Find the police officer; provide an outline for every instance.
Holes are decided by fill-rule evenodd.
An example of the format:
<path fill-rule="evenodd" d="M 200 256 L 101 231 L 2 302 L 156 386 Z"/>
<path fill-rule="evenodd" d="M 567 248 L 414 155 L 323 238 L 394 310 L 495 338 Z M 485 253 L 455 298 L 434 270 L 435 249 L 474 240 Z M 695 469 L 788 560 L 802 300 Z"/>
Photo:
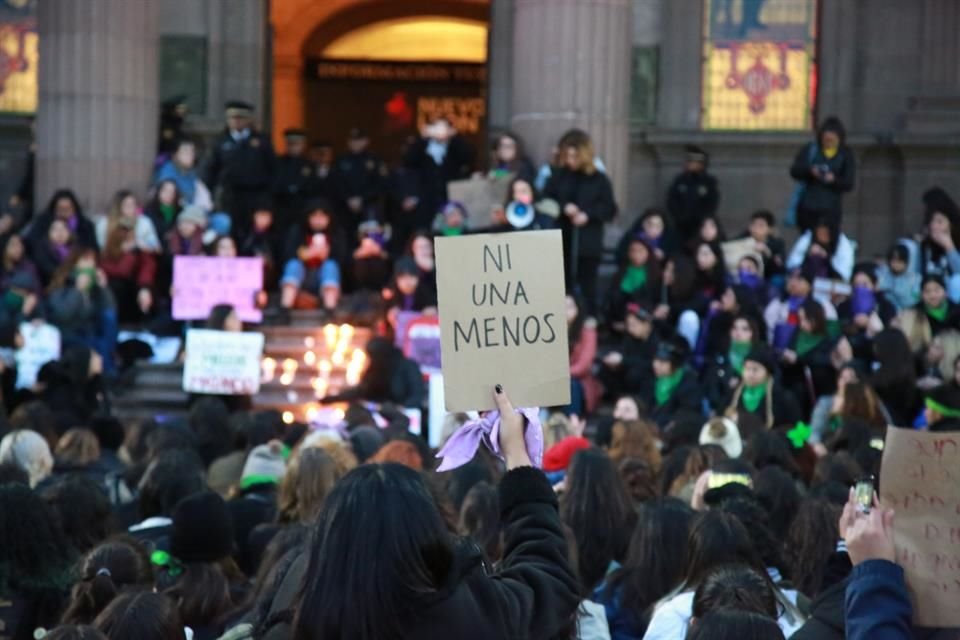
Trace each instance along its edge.
<path fill-rule="evenodd" d="M 334 147 L 329 141 L 324 140 L 311 143 L 308 156 L 313 168 L 313 182 L 310 190 L 313 195 L 331 201 L 336 199 L 336 192 L 333 181 L 333 171 L 335 159 Z"/>
<path fill-rule="evenodd" d="M 350 131 L 347 144 L 348 152 L 339 157 L 334 166 L 334 183 L 338 190 L 338 198 L 345 216 L 344 221 L 351 238 L 356 237 L 356 231 L 361 221 L 377 218 L 388 174 L 387 166 L 369 151 L 369 138 L 362 130 L 355 128 Z"/>
<path fill-rule="evenodd" d="M 275 169 L 275 157 L 269 138 L 253 128 L 253 107 L 246 102 L 232 101 L 226 104 L 226 128 L 215 141 L 205 173 L 205 182 L 214 193 L 218 193 L 217 201 L 220 209 L 228 212 L 231 216 L 237 238 L 245 238 L 250 228 L 254 208 L 264 195 L 269 196 L 272 189 Z"/>
<path fill-rule="evenodd" d="M 315 182 L 313 165 L 306 156 L 307 142 L 306 132 L 302 129 L 289 128 L 284 131 L 286 153 L 277 158 L 274 186 L 274 227 L 286 228 L 288 224 L 294 223 L 301 212 L 305 201 L 312 195 Z"/>

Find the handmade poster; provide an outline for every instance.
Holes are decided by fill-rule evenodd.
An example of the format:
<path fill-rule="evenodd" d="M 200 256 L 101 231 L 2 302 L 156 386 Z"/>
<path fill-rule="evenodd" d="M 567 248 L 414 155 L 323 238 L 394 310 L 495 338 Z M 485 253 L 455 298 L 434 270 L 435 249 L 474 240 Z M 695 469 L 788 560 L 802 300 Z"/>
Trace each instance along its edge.
<path fill-rule="evenodd" d="M 560 232 L 553 230 L 438 238 L 435 243 L 445 405 L 448 411 L 486 410 L 494 408 L 492 388 L 501 383 L 508 390 L 515 407 L 531 407 L 565 405 L 570 401 L 569 357 L 565 313 L 564 267 Z"/>
<path fill-rule="evenodd" d="M 16 389 L 32 388 L 36 384 L 39 371 L 48 362 L 59 360 L 61 351 L 61 333 L 53 324 L 26 322 L 20 325 L 19 331 L 23 339 L 23 346 L 16 351 L 15 357 L 17 372 Z"/>
<path fill-rule="evenodd" d="M 226 258 L 199 256 L 176 256 L 174 260 L 173 277 L 172 309 L 174 320 L 206 320 L 212 308 L 219 304 L 231 304 L 240 318 L 243 322 L 261 322 L 263 313 L 255 305 L 255 295 L 263 289 L 263 263 L 261 257 L 245 258 Z"/>
<path fill-rule="evenodd" d="M 960 433 L 950 432 L 938 433 L 888 427 L 882 462 L 880 499 L 883 506 L 895 509 L 894 525 L 897 562 L 904 568 L 913 610 L 913 622 L 916 627 L 960 628 L 960 531 Z"/>
<path fill-rule="evenodd" d="M 513 178 L 513 173 L 501 176 L 491 177 L 477 177 L 465 180 L 452 181 L 448 185 L 448 198 L 452 201 L 461 202 L 466 208 L 468 212 L 467 224 L 469 228 L 480 229 L 488 227 L 492 224 L 491 214 L 496 207 L 502 207 L 505 202 L 509 185 Z"/>
<path fill-rule="evenodd" d="M 751 236 L 746 238 L 738 239 L 725 242 L 721 245 L 725 261 L 726 268 L 729 273 L 737 274 L 739 269 L 739 264 L 743 257 L 750 255 L 761 255 L 756 250 L 756 242 Z"/>
<path fill-rule="evenodd" d="M 439 371 L 441 367 L 441 353 L 442 349 L 439 322 L 437 316 L 422 316 L 407 323 L 402 348 L 405 356 L 418 363 L 424 373 Z"/>
<path fill-rule="evenodd" d="M 259 392 L 264 339 L 263 334 L 250 332 L 240 333 L 191 328 L 186 335 L 186 356 L 183 378 L 183 390 L 191 393 L 225 395 L 251 395 Z"/>

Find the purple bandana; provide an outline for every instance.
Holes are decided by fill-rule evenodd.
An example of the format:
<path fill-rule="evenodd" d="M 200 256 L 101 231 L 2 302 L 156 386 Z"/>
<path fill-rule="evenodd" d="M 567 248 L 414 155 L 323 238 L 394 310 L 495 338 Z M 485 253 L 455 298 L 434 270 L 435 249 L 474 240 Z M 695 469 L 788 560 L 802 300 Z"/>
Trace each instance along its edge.
<path fill-rule="evenodd" d="M 473 459 L 481 443 L 485 444 L 490 451 L 500 459 L 504 459 L 499 444 L 500 415 L 498 411 L 491 411 L 478 419 L 472 420 L 464 425 L 452 435 L 435 457 L 444 459 L 436 471 L 441 472 L 458 468 Z M 534 466 L 538 468 L 542 467 L 544 443 L 538 408 L 524 408 L 515 410 L 526 418 L 529 424 L 524 436 L 527 452 Z"/>
<path fill-rule="evenodd" d="M 858 286 L 853 288 L 853 293 L 851 297 L 851 310 L 854 315 L 863 314 L 871 314 L 876 306 L 876 300 L 874 291 L 866 287 Z"/>

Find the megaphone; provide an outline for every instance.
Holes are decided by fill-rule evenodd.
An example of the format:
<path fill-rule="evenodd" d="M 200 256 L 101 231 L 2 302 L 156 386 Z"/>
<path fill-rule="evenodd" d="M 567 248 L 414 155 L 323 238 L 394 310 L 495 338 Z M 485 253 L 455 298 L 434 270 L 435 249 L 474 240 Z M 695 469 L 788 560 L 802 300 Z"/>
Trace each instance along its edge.
<path fill-rule="evenodd" d="M 511 201 L 506 208 L 505 213 L 508 223 L 513 227 L 518 229 L 527 227 L 533 223 L 536 215 L 536 211 L 533 205 L 524 203 L 517 201 Z"/>

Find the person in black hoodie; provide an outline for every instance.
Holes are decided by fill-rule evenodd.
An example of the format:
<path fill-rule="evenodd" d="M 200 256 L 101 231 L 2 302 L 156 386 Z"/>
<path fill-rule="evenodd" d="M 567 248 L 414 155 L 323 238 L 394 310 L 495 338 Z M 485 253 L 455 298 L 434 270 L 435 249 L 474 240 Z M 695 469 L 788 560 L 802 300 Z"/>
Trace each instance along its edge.
<path fill-rule="evenodd" d="M 667 207 L 678 235 L 682 238 L 689 238 L 697 235 L 704 219 L 715 216 L 720 198 L 716 178 L 707 172 L 709 156 L 702 148 L 689 144 L 685 149 L 686 154 L 683 172 L 676 176 L 667 194 Z"/>
<path fill-rule="evenodd" d="M 803 184 L 803 192 L 797 205 L 797 225 L 801 232 L 811 231 L 818 221 L 825 218 L 829 223 L 835 235 L 839 234 L 842 221 L 842 195 L 852 190 L 855 184 L 856 162 L 853 152 L 845 143 L 846 133 L 843 123 L 837 118 L 830 116 L 818 128 L 816 141 L 809 143 L 799 150 L 790 169 L 790 176 Z"/>
<path fill-rule="evenodd" d="M 670 423 L 677 413 L 684 411 L 703 413 L 703 393 L 698 381 L 696 373 L 685 366 L 689 349 L 685 341 L 679 339 L 660 341 L 655 353 L 652 366 L 655 380 L 645 400 L 651 409 L 650 417 L 662 430 Z"/>
<path fill-rule="evenodd" d="M 390 403 L 409 408 L 420 408 L 427 396 L 424 382 L 418 364 L 405 357 L 401 351 L 385 338 L 373 338 L 365 347 L 370 362 L 358 385 L 344 390 L 339 394 L 322 399 L 320 403 L 327 403 L 361 399 L 378 403 Z"/>
<path fill-rule="evenodd" d="M 605 224 L 612 221 L 617 212 L 617 208 L 611 183 L 607 176 L 596 169 L 594 162 L 594 151 L 591 139 L 584 131 L 574 131 L 567 134 L 560 145 L 564 165 L 554 171 L 544 190 L 545 196 L 556 201 L 560 206 L 560 217 L 558 224 L 563 233 L 564 254 L 567 266 L 567 291 L 579 289 L 578 293 L 585 301 L 587 314 L 595 315 L 597 302 L 597 275 L 603 252 L 603 239 Z"/>
<path fill-rule="evenodd" d="M 601 359 L 602 367 L 598 376 L 606 392 L 612 397 L 618 397 L 625 394 L 647 397 L 651 395 L 652 371 L 652 363 L 656 348 L 656 340 L 652 315 L 642 306 L 636 303 L 631 303 L 626 306 L 625 331 L 619 347 L 609 352 Z"/>
<path fill-rule="evenodd" d="M 502 418 L 499 441 L 508 470 L 499 484 L 499 500 L 505 552 L 495 575 L 485 569 L 482 552 L 475 546 L 457 543 L 420 474 L 397 464 L 363 465 L 347 474 L 328 496 L 306 551 L 282 580 L 267 619 L 275 622 L 257 636 L 269 640 L 296 638 L 338 637 L 368 640 L 391 637 L 472 639 L 517 637 L 554 638 L 570 628 L 581 599 L 579 582 L 568 558 L 569 551 L 557 508 L 557 498 L 544 473 L 533 467 L 524 442 L 524 422 L 498 384 L 494 398 Z M 277 614 L 292 610 L 292 619 Z M 374 570 L 358 571 L 357 567 L 378 567 Z"/>
<path fill-rule="evenodd" d="M 793 426 L 802 416 L 791 393 L 781 387 L 775 380 L 776 366 L 775 354 L 764 345 L 758 345 L 746 356 L 741 378 L 742 382 L 734 391 L 725 411 L 726 416 L 736 421 L 742 432 L 749 431 L 748 427 L 758 427 L 763 430 L 785 425 Z"/>

